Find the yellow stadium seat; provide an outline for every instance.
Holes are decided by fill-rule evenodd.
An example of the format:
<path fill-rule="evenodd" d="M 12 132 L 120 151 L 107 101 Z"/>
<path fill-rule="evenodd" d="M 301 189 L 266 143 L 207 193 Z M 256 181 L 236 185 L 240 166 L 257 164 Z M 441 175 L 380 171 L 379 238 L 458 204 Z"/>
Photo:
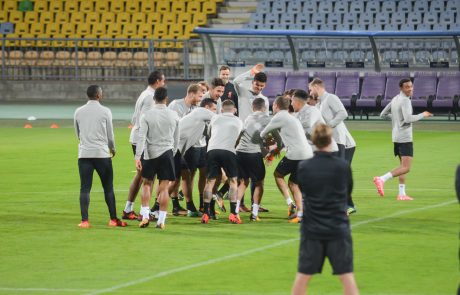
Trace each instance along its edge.
<path fill-rule="evenodd" d="M 203 1 L 203 6 L 202 11 L 208 14 L 215 14 L 216 12 L 216 3 L 212 1 L 205 1 L 204 3 Z"/>
<path fill-rule="evenodd" d="M 145 24 L 146 18 L 146 17 L 145 13 L 141 12 L 137 12 L 133 14 L 132 15 L 132 23 L 140 25 Z"/>
<path fill-rule="evenodd" d="M 154 25 L 154 29 L 153 34 L 154 38 L 161 38 L 168 33 L 168 28 L 166 24 L 159 23 Z"/>
<path fill-rule="evenodd" d="M 68 23 L 70 18 L 69 17 L 69 13 L 65 12 L 58 12 L 60 13 L 56 13 L 55 18 L 55 22 L 61 24 Z"/>
<path fill-rule="evenodd" d="M 207 22 L 207 18 L 205 13 L 194 13 L 192 19 L 192 24 L 194 24 L 196 26 L 205 25 Z"/>
<path fill-rule="evenodd" d="M 175 13 L 184 12 L 185 14 L 186 10 L 186 1 L 180 0 L 173 0 L 172 3 L 172 7 L 171 11 Z"/>
<path fill-rule="evenodd" d="M 66 35 L 64 36 L 69 36 L 71 39 L 75 33 L 75 24 L 71 23 L 63 23 L 61 27 L 61 34 Z"/>
<path fill-rule="evenodd" d="M 85 13 L 93 12 L 95 8 L 94 5 L 94 1 L 90 0 L 83 0 L 85 1 L 80 1 L 80 6 L 79 11 L 82 12 L 87 12 Z"/>
<path fill-rule="evenodd" d="M 151 38 L 153 34 L 153 28 L 152 24 L 146 23 L 148 24 L 139 25 L 138 28 L 138 36 L 140 36 L 142 38 Z"/>
<path fill-rule="evenodd" d="M 54 13 L 52 12 L 47 11 L 45 12 L 41 12 L 40 15 L 40 23 L 46 24 L 53 23 L 54 23 Z"/>
<path fill-rule="evenodd" d="M 49 4 L 47 0 L 36 0 L 34 3 L 33 10 L 38 12 L 42 12 L 49 11 L 48 4 Z"/>
<path fill-rule="evenodd" d="M 122 0 L 112 0 L 111 3 L 110 10 L 113 12 L 119 13 L 124 11 L 124 6 L 125 2 Z"/>
<path fill-rule="evenodd" d="M 129 0 L 131 1 L 127 1 L 126 6 L 125 12 L 135 13 L 140 11 L 140 5 L 139 1 L 135 0 Z"/>
<path fill-rule="evenodd" d="M 76 26 L 76 34 L 82 37 L 87 37 L 85 36 L 91 34 L 91 24 L 89 23 L 83 23 Z"/>
<path fill-rule="evenodd" d="M 103 48 L 112 48 L 113 46 L 113 41 L 109 40 L 102 40 L 105 39 L 111 39 L 112 37 L 111 35 L 105 34 L 107 35 L 103 35 L 99 36 L 100 41 L 99 39 L 98 47 Z"/>
<path fill-rule="evenodd" d="M 3 9 L 5 11 L 14 11 L 18 10 L 18 2 L 15 0 L 7 0 L 4 2 Z"/>
<path fill-rule="evenodd" d="M 93 40 L 85 40 L 82 42 L 82 46 L 85 47 L 92 47 L 92 48 L 96 47 L 98 43 L 97 36 L 92 34 L 89 34 L 84 36 L 84 39 L 95 39 Z"/>
<path fill-rule="evenodd" d="M 16 35 L 23 36 L 21 35 L 25 34 L 29 33 L 29 24 L 27 23 L 19 23 L 15 25 L 15 31 L 14 31 Z"/>
<path fill-rule="evenodd" d="M 129 43 L 129 48 L 147 48 L 148 46 L 148 44 L 147 40 L 141 41 L 143 40 L 130 40 Z M 139 36 L 133 36 L 130 38 L 135 39 L 143 39 Z"/>
<path fill-rule="evenodd" d="M 49 47 L 51 44 L 52 43 L 48 40 L 49 36 L 50 35 L 44 34 L 38 34 L 37 37 L 40 40 L 37 40 L 37 47 Z"/>
<path fill-rule="evenodd" d="M 11 11 L 9 15 L 9 19 L 8 21 L 14 23 L 18 23 L 23 22 L 24 17 L 24 13 L 20 11 Z M 3 11 L 6 13 L 7 13 L 7 11 Z M 6 21 L 8 20 L 4 20 Z"/>
<path fill-rule="evenodd" d="M 119 24 L 126 24 L 131 22 L 131 15 L 128 13 L 126 12 L 116 13 L 116 22 Z"/>
<path fill-rule="evenodd" d="M 20 40 L 20 46 L 27 47 L 31 47 L 36 45 L 36 41 L 32 40 L 25 40 L 28 38 L 35 38 L 35 35 L 28 33 L 24 33 L 26 34 L 22 34 L 21 38 L 24 38 Z"/>
<path fill-rule="evenodd" d="M 81 24 L 85 23 L 85 14 L 81 12 L 74 12 L 70 14 L 72 15 L 71 16 L 70 21 L 71 22 L 75 24 Z"/>
<path fill-rule="evenodd" d="M 44 24 L 40 23 L 32 23 L 30 29 L 30 33 L 36 35 L 43 34 L 45 31 Z"/>
<path fill-rule="evenodd" d="M 96 23 L 92 25 L 92 34 L 99 36 L 104 35 L 107 33 L 107 26 L 105 24 L 101 23 Z"/>
<path fill-rule="evenodd" d="M 162 13 L 167 13 L 171 12 L 171 2 L 168 0 L 164 0 L 162 1 L 156 2 L 156 11 Z"/>
<path fill-rule="evenodd" d="M 110 9 L 110 4 L 109 0 L 97 0 L 95 4 L 95 11 L 98 12 L 102 13 L 103 12 L 108 12 Z"/>
<path fill-rule="evenodd" d="M 141 0 L 141 4 L 140 11 L 144 12 L 145 13 L 152 13 L 156 12 L 154 2 L 152 1 Z"/>
<path fill-rule="evenodd" d="M 201 8 L 201 3 L 197 1 L 192 1 L 187 3 L 187 13 L 192 14 L 197 13 L 202 11 Z"/>
<path fill-rule="evenodd" d="M 179 13 L 177 19 L 177 24 L 186 25 L 190 24 L 191 22 L 191 15 L 190 15 L 187 13 Z"/>
<path fill-rule="evenodd" d="M 174 25 L 170 25 L 169 28 L 169 35 L 173 36 L 175 38 L 183 38 L 183 30 L 184 30 L 182 25 L 178 25 L 176 24 Z"/>
<path fill-rule="evenodd" d="M 28 11 L 25 13 L 24 22 L 29 23 L 34 23 L 39 21 L 39 19 L 38 12 L 32 11 Z"/>
<path fill-rule="evenodd" d="M 62 34 L 55 34 L 53 35 L 53 39 L 51 43 L 53 47 L 65 47 L 67 43 L 66 41 L 62 40 L 58 40 L 56 39 L 60 39 L 68 37 L 66 35 L 61 33 Z"/>
<path fill-rule="evenodd" d="M 177 15 L 174 13 L 168 13 L 163 15 L 162 23 L 171 25 L 177 23 Z"/>
<path fill-rule="evenodd" d="M 99 12 L 93 12 L 95 11 L 86 13 L 86 22 L 91 23 L 94 25 L 95 24 L 99 23 L 101 18 Z"/>
<path fill-rule="evenodd" d="M 111 38 L 117 38 L 122 32 L 122 28 L 121 24 L 111 24 L 113 25 L 109 25 L 107 31 L 108 35 L 111 35 Z"/>
<path fill-rule="evenodd" d="M 132 36 L 137 34 L 137 26 L 134 24 L 125 24 L 123 25 L 123 29 L 122 31 L 123 35 Z"/>
<path fill-rule="evenodd" d="M 193 32 L 193 31 L 196 26 L 197 25 L 192 24 L 188 24 L 187 26 L 186 24 L 186 27 L 184 31 L 184 35 L 188 35 L 188 38 L 193 38 L 198 37 L 198 34 L 194 33 Z"/>
<path fill-rule="evenodd" d="M 7 22 L 9 21 L 8 14 L 9 13 L 5 10 L 1 10 L 0 13 L 0 23 Z"/>
<path fill-rule="evenodd" d="M 111 12 L 104 12 L 101 17 L 101 22 L 109 25 L 110 24 L 115 24 L 115 13 Z"/>
<path fill-rule="evenodd" d="M 64 12 L 63 7 L 64 1 L 53 1 L 55 0 L 51 1 L 50 0 L 49 11 L 53 12 L 57 12 L 62 13 Z"/>
<path fill-rule="evenodd" d="M 50 36 L 54 36 L 55 34 L 59 34 L 60 32 L 60 24 L 56 23 L 50 23 L 46 25 L 45 33 Z"/>
<path fill-rule="evenodd" d="M 117 38 L 118 39 L 114 41 L 114 47 L 117 48 L 127 48 L 128 46 L 128 36 L 124 35 L 118 35 Z"/>
<path fill-rule="evenodd" d="M 156 13 L 157 12 L 153 13 L 149 13 L 147 16 L 147 24 L 152 24 L 161 23 L 162 21 L 162 14 L 160 13 Z"/>
<path fill-rule="evenodd" d="M 76 0 L 66 0 L 64 3 L 64 11 L 69 12 L 78 12 L 78 1 Z"/>

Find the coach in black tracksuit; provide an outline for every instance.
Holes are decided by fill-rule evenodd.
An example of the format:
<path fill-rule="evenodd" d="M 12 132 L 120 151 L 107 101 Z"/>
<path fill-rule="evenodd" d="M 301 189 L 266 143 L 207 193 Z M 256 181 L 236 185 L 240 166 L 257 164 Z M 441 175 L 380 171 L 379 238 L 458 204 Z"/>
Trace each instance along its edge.
<path fill-rule="evenodd" d="M 347 211 L 347 197 L 351 194 L 353 183 L 351 169 L 346 161 L 332 155 L 331 148 L 332 129 L 326 125 L 319 123 L 312 132 L 312 141 L 318 149 L 313 158 L 300 162 L 297 174 L 297 180 L 303 196 L 304 216 L 301 225 L 301 233 L 297 276 L 293 287 L 292 294 L 304 294 L 311 276 L 316 273 L 321 273 L 325 258 L 328 257 L 333 269 L 333 274 L 338 275 L 344 287 L 345 294 L 359 294 L 353 273 L 353 255 L 351 233 Z"/>

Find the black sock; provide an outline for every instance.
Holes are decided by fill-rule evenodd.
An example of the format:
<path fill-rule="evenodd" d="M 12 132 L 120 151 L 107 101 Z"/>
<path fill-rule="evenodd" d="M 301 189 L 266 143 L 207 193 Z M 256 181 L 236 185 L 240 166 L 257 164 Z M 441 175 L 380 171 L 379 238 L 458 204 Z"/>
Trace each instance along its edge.
<path fill-rule="evenodd" d="M 159 211 L 159 204 L 156 198 L 154 205 L 151 209 L 152 212 L 157 211 Z"/>
<path fill-rule="evenodd" d="M 210 202 L 210 211 L 211 215 L 215 215 L 215 201 L 213 198 Z"/>
<path fill-rule="evenodd" d="M 204 213 L 210 215 L 209 208 L 210 210 L 210 203 L 205 202 L 203 203 L 204 207 Z"/>
<path fill-rule="evenodd" d="M 187 211 L 188 210 L 189 210 L 193 212 L 196 212 L 197 210 L 195 206 L 193 201 L 188 201 L 190 202 L 186 202 Z"/>
<path fill-rule="evenodd" d="M 90 194 L 88 193 L 80 193 L 80 205 L 81 211 L 82 221 L 87 221 L 88 219 L 88 210 L 90 198 Z"/>
<path fill-rule="evenodd" d="M 109 210 L 110 218 L 111 219 L 117 219 L 116 211 L 115 196 L 113 191 L 103 194 L 105 195 L 105 200 Z"/>
<path fill-rule="evenodd" d="M 201 193 L 199 197 L 200 203 L 200 208 L 203 208 L 204 206 L 204 201 L 203 196 Z"/>
<path fill-rule="evenodd" d="M 172 197 L 171 200 L 172 200 L 173 208 L 180 208 L 179 200 L 178 197 Z"/>
<path fill-rule="evenodd" d="M 229 189 L 229 185 L 228 182 L 225 182 L 221 187 L 218 192 L 219 192 L 222 197 L 225 193 L 227 193 Z"/>
<path fill-rule="evenodd" d="M 234 214 L 236 214 L 236 202 L 230 202 L 231 213 Z"/>

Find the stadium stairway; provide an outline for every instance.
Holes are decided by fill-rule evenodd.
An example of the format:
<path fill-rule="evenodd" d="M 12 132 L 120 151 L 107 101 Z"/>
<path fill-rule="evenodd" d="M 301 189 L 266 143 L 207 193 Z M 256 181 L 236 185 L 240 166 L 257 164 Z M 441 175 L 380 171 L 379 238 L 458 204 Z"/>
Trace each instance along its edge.
<path fill-rule="evenodd" d="M 217 17 L 209 20 L 209 26 L 213 28 L 238 29 L 243 28 L 243 25 L 249 22 L 252 12 L 255 12 L 257 7 L 258 1 L 254 0 L 232 0 L 230 1 L 226 1 L 218 8 L 218 12 Z"/>

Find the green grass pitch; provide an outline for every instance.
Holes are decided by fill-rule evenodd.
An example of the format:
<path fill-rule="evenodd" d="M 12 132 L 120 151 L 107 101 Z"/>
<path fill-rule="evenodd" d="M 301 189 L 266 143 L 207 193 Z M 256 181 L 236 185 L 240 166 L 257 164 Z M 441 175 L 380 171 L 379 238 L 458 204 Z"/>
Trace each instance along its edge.
<path fill-rule="evenodd" d="M 127 228 L 107 228 L 108 216 L 99 179 L 95 177 L 90 207 L 91 230 L 82 230 L 77 227 L 80 218 L 78 197 L 77 140 L 68 121 L 59 129 L 50 129 L 48 124 L 34 124 L 34 129 L 23 129 L 21 125 L 4 121 L 0 130 L 0 294 L 238 294 L 289 294 L 296 270 L 298 245 L 298 226 L 286 222 L 286 205 L 277 190 L 272 176 L 273 166 L 268 169 L 263 205 L 271 210 L 261 214 L 262 221 L 256 224 L 248 222 L 249 215 L 242 213 L 244 225 L 229 224 L 224 213 L 219 221 L 204 226 L 196 219 L 184 217 L 168 217 L 165 232 L 153 228 L 139 229 L 132 220 Z M 386 183 L 386 198 L 378 197 L 372 182 L 372 176 L 384 174 L 398 164 L 393 156 L 389 122 L 357 122 L 349 125 L 358 145 L 353 164 L 355 186 L 353 196 L 359 212 L 352 217 L 356 277 L 361 294 L 455 294 L 458 284 L 458 252 L 459 210 L 454 191 L 454 173 L 456 165 L 460 163 L 460 123 L 417 123 L 415 129 L 415 156 L 412 169 L 407 180 L 407 192 L 416 199 L 411 202 L 399 202 L 395 200 L 398 185 L 395 179 Z M 118 214 L 123 210 L 129 185 L 135 169 L 125 121 L 119 122 L 115 131 L 118 152 L 114 160 L 115 185 Z M 327 262 L 322 275 L 314 276 L 310 288 L 311 294 L 341 294 L 341 287 Z M 139 211 L 139 200 L 134 207 Z"/>

